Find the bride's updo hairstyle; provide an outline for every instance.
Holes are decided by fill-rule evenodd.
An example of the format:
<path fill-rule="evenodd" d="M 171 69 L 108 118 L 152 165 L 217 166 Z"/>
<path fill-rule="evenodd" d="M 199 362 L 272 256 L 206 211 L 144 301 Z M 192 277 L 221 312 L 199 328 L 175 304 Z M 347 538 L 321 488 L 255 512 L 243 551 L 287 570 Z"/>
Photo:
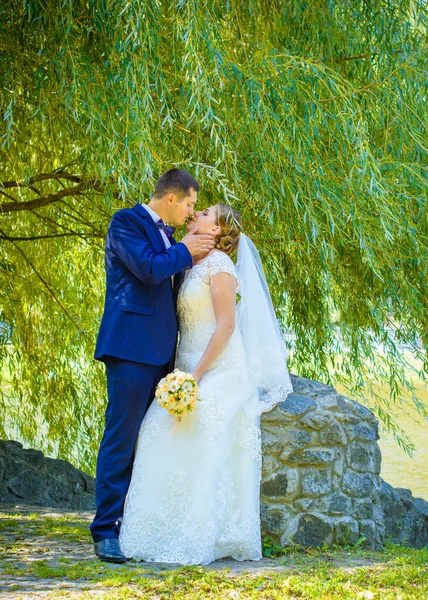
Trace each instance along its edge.
<path fill-rule="evenodd" d="M 242 222 L 241 215 L 234 209 L 226 203 L 220 203 L 216 205 L 216 223 L 221 229 L 221 233 L 216 236 L 216 248 L 226 253 L 226 254 L 234 256 L 236 253 L 238 246 L 240 234 L 242 230 Z"/>

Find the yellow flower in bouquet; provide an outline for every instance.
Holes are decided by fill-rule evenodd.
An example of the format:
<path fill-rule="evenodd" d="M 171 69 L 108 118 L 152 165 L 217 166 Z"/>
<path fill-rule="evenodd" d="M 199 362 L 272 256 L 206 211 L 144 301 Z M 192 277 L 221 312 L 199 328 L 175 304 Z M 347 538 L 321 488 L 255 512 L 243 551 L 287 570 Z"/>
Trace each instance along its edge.
<path fill-rule="evenodd" d="M 170 414 L 176 416 L 180 422 L 182 415 L 186 412 L 192 412 L 195 410 L 197 401 L 202 401 L 198 396 L 199 389 L 197 384 L 191 374 L 176 369 L 161 380 L 156 389 L 155 396 L 159 405 L 167 410 Z"/>

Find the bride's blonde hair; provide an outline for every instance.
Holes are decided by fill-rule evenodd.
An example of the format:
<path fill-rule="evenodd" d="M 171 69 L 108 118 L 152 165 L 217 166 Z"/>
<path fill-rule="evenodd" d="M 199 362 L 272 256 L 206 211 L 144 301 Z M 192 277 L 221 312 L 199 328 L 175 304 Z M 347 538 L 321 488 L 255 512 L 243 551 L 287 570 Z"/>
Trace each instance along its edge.
<path fill-rule="evenodd" d="M 238 211 L 234 209 L 226 203 L 220 203 L 216 205 L 216 223 L 221 229 L 221 233 L 216 236 L 216 248 L 224 252 L 229 255 L 235 255 L 238 247 L 239 239 L 242 228 L 242 218 Z"/>

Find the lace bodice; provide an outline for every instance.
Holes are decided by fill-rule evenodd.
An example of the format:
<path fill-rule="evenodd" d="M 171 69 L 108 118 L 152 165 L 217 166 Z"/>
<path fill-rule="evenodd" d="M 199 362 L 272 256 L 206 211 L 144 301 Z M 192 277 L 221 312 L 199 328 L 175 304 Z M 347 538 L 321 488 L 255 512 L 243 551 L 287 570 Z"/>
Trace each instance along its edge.
<path fill-rule="evenodd" d="M 230 257 L 221 251 L 217 251 L 208 256 L 204 261 L 187 271 L 178 296 L 178 312 L 180 327 L 180 341 L 178 351 L 178 357 L 190 353 L 199 353 L 204 351 L 216 327 L 216 321 L 210 289 L 211 278 L 220 272 L 228 273 L 238 280 L 234 264 Z M 238 335 L 235 331 L 226 349 L 219 358 L 221 360 L 225 353 L 236 353 L 238 341 Z"/>

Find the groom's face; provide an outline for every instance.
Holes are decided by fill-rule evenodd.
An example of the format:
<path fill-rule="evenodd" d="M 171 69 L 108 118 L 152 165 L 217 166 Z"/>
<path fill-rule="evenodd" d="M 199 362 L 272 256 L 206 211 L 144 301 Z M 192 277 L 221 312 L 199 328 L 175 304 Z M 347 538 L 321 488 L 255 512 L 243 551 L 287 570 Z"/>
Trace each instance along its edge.
<path fill-rule="evenodd" d="M 194 211 L 197 198 L 197 192 L 191 188 L 190 189 L 188 195 L 180 198 L 174 194 L 174 198 L 171 198 L 171 202 L 169 204 L 169 215 L 168 222 L 175 226 L 181 226 L 194 216 Z"/>

